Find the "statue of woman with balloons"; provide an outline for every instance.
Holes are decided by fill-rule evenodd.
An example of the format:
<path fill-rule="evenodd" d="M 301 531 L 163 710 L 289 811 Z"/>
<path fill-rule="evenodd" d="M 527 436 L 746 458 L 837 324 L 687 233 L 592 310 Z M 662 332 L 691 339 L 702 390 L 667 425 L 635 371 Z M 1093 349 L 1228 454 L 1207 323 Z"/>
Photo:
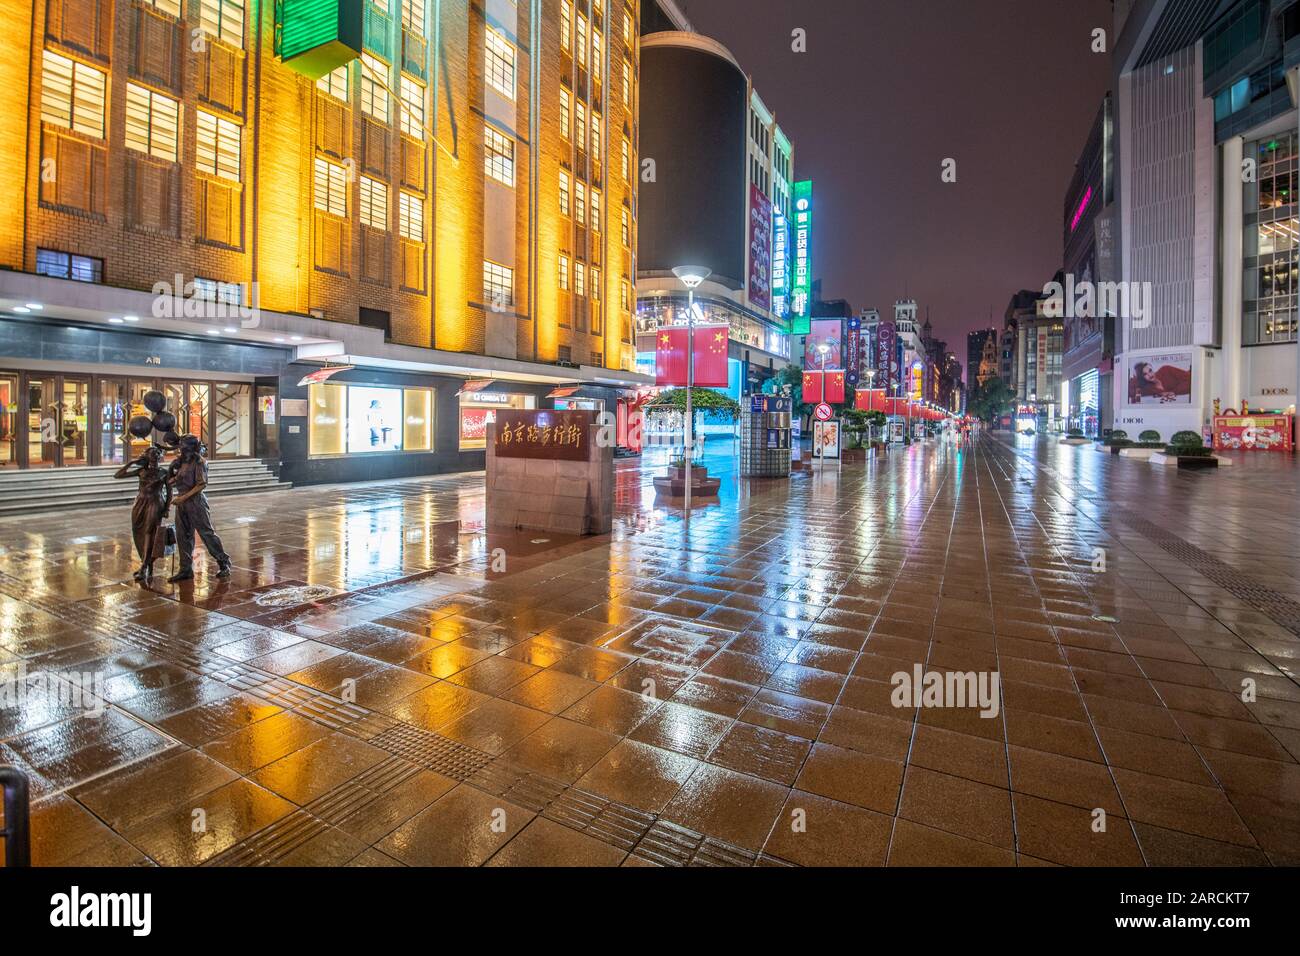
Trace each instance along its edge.
<path fill-rule="evenodd" d="M 137 496 L 132 507 L 131 519 L 134 544 L 141 561 L 141 567 L 134 575 L 135 580 L 146 583 L 152 579 L 154 561 L 165 556 L 168 542 L 164 524 L 171 502 L 171 488 L 161 463 L 165 450 L 178 448 L 180 437 L 175 430 L 176 416 L 166 410 L 166 399 L 162 392 L 150 389 L 142 398 L 142 403 L 151 414 L 132 417 L 127 426 L 129 434 L 137 439 L 146 440 L 153 439 L 143 454 L 124 465 L 113 476 L 119 479 L 137 477 L 139 482 Z"/>

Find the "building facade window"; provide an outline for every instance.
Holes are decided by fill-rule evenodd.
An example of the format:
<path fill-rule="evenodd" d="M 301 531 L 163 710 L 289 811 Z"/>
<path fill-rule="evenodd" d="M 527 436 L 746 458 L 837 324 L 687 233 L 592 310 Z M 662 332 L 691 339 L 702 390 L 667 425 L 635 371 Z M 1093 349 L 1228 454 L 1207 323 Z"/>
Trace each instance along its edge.
<path fill-rule="evenodd" d="M 565 170 L 560 170 L 559 175 L 559 207 L 562 215 L 567 216 L 571 215 L 571 180 L 569 175 Z"/>
<path fill-rule="evenodd" d="M 423 242 L 424 238 L 423 230 L 424 208 L 422 199 L 414 194 L 402 191 L 399 197 L 399 230 L 401 237 L 413 242 Z"/>
<path fill-rule="evenodd" d="M 513 270 L 490 260 L 485 259 L 483 264 L 484 294 L 485 301 L 495 307 L 513 306 Z"/>
<path fill-rule="evenodd" d="M 594 28 L 591 31 L 591 74 L 597 80 L 603 79 L 603 40 L 601 31 Z"/>
<path fill-rule="evenodd" d="M 568 256 L 561 254 L 558 260 L 558 286 L 561 291 L 567 291 L 570 286 L 569 274 L 570 266 L 570 261 Z"/>
<path fill-rule="evenodd" d="M 367 52 L 361 55 L 361 107 L 364 112 L 385 124 L 390 121 L 390 110 L 388 88 L 389 68 L 387 64 Z"/>
<path fill-rule="evenodd" d="M 567 140 L 571 138 L 572 93 L 565 87 L 561 85 L 560 92 L 560 129 L 562 137 Z"/>
<path fill-rule="evenodd" d="M 577 64 L 580 69 L 585 69 L 587 65 L 588 53 L 588 23 L 584 15 L 580 13 L 577 16 L 577 24 L 576 41 L 577 45 L 576 56 Z"/>
<path fill-rule="evenodd" d="M 622 172 L 624 181 L 631 182 L 631 151 L 630 142 L 625 136 L 622 140 Z"/>
<path fill-rule="evenodd" d="M 575 140 L 579 150 L 585 152 L 588 147 L 587 114 L 586 104 L 579 99 L 575 106 Z"/>
<path fill-rule="evenodd" d="M 236 124 L 202 110 L 196 110 L 196 168 L 201 172 L 222 178 L 239 181 L 241 173 L 241 128 Z"/>
<path fill-rule="evenodd" d="M 631 109 L 633 100 L 633 75 L 630 60 L 624 59 L 622 65 L 622 77 L 623 83 L 622 90 L 623 104 L 625 108 Z"/>
<path fill-rule="evenodd" d="M 592 161 L 599 164 L 602 160 L 601 133 L 602 122 L 600 114 L 593 112 L 591 119 L 591 130 L 590 135 L 591 149 L 590 147 Z"/>
<path fill-rule="evenodd" d="M 239 48 L 243 48 L 244 20 L 244 0 L 200 0 L 200 24 L 202 29 L 211 36 L 222 40 Z"/>
<path fill-rule="evenodd" d="M 1294 132 L 1247 144 L 1244 155 L 1256 159 L 1256 182 L 1244 183 L 1243 292 L 1243 343 L 1250 344 L 1297 341 L 1297 293 L 1300 289 L 1300 206 L 1297 202 L 1299 137 Z"/>
<path fill-rule="evenodd" d="M 598 232 L 601 228 L 601 194 L 599 190 L 592 188 L 590 193 L 591 209 L 591 229 Z"/>
<path fill-rule="evenodd" d="M 571 50 L 572 40 L 572 7 L 571 0 L 561 0 L 560 21 L 560 33 L 561 49 L 567 52 Z"/>
<path fill-rule="evenodd" d="M 515 144 L 513 139 L 503 134 L 490 125 L 485 125 L 485 171 L 488 176 L 512 188 L 515 184 Z"/>
<path fill-rule="evenodd" d="M 591 298 L 595 301 L 599 301 L 601 298 L 600 270 L 593 266 L 590 270 L 591 294 Z"/>
<path fill-rule="evenodd" d="M 101 283 L 103 279 L 103 259 L 78 255 L 51 249 L 38 248 L 36 255 L 36 274 L 91 283 Z"/>
<path fill-rule="evenodd" d="M 315 208 L 343 218 L 347 215 L 346 193 L 347 189 L 347 170 L 341 165 L 333 163 L 321 157 L 316 157 L 314 171 L 313 203 Z"/>
<path fill-rule="evenodd" d="M 623 247 L 630 247 L 631 229 L 630 210 L 625 206 L 620 209 L 621 223 L 621 239 Z"/>
<path fill-rule="evenodd" d="M 106 77 L 103 72 L 47 49 L 43 53 L 42 96 L 42 120 L 47 123 L 69 129 L 100 139 L 104 138 L 105 96 Z"/>
<path fill-rule="evenodd" d="M 586 295 L 586 266 L 584 262 L 576 260 L 574 264 L 574 290 L 575 294 L 581 297 Z"/>
<path fill-rule="evenodd" d="M 414 139 L 424 141 L 425 105 L 425 89 L 420 83 L 404 74 L 401 74 L 399 90 L 401 99 L 400 110 L 400 127 L 402 132 Z"/>
<path fill-rule="evenodd" d="M 376 229 L 388 231 L 388 185 L 380 181 L 363 175 L 359 179 L 359 211 L 361 224 Z"/>
<path fill-rule="evenodd" d="M 128 148 L 162 159 L 175 162 L 178 155 L 178 142 L 180 103 L 175 100 L 133 83 L 127 83 L 126 103 L 125 143 Z"/>
<path fill-rule="evenodd" d="M 506 98 L 513 100 L 515 96 L 515 48 L 501 33 L 489 26 L 485 31 L 486 63 L 486 80 L 489 86 Z"/>
<path fill-rule="evenodd" d="M 586 184 L 581 180 L 575 180 L 574 184 L 575 190 L 575 198 L 574 207 L 575 213 L 574 218 L 581 224 L 585 224 L 587 215 L 586 190 Z"/>
<path fill-rule="evenodd" d="M 424 0 L 402 0 L 402 21 L 404 28 L 416 35 L 423 36 L 425 25 L 425 15 Z"/>
<path fill-rule="evenodd" d="M 318 89 L 325 93 L 346 103 L 348 99 L 348 65 L 343 65 L 331 71 L 318 79 L 316 84 Z"/>

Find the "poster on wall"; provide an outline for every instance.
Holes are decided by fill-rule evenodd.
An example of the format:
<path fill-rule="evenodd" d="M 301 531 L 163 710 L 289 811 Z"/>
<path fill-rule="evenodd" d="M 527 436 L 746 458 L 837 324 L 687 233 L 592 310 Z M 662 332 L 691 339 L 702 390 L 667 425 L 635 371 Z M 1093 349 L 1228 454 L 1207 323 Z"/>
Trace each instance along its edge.
<path fill-rule="evenodd" d="M 844 369 L 842 362 L 842 319 L 813 319 L 805 343 L 804 368 L 811 370 L 822 369 Z M 818 348 L 825 344 L 828 348 L 824 357 Z"/>
<path fill-rule="evenodd" d="M 402 392 L 397 388 L 351 386 L 348 393 L 348 449 L 352 451 L 391 451 L 400 450 L 402 446 Z"/>
<path fill-rule="evenodd" d="M 1129 405 L 1157 405 L 1178 404 L 1189 405 L 1191 400 L 1193 352 L 1183 351 L 1151 355 L 1129 359 L 1128 368 L 1129 383 L 1128 394 Z"/>
<path fill-rule="evenodd" d="M 840 423 L 837 419 L 825 422 L 813 421 L 813 457 L 837 459 L 840 457 Z"/>
<path fill-rule="evenodd" d="M 751 183 L 749 247 L 749 275 L 748 288 L 750 305 L 766 310 L 770 309 L 772 291 L 770 270 L 772 261 L 772 229 L 773 225 L 772 204 L 766 195 L 755 185 Z"/>
<path fill-rule="evenodd" d="M 485 442 L 486 436 L 486 427 L 489 422 L 495 421 L 496 410 L 487 408 L 462 407 L 460 419 L 460 438 L 462 442 L 472 441 Z"/>

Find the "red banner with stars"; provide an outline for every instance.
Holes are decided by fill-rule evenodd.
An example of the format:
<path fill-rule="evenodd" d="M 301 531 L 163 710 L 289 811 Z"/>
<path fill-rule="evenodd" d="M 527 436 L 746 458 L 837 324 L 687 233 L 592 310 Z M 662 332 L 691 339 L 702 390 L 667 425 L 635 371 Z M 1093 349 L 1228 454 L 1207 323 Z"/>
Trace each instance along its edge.
<path fill-rule="evenodd" d="M 728 382 L 727 355 L 729 331 L 727 326 L 696 326 L 694 330 L 694 386 L 727 388 Z M 683 386 L 687 384 L 688 329 L 684 326 L 660 327 L 656 334 L 656 386 Z"/>

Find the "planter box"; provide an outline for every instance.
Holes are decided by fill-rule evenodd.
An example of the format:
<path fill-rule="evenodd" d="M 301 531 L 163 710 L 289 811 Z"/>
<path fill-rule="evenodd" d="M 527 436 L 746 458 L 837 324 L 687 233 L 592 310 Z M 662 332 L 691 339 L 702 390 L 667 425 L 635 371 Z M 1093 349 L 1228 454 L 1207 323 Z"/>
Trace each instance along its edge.
<path fill-rule="evenodd" d="M 1175 467 L 1189 469 L 1217 468 L 1221 459 L 1214 456 L 1181 456 L 1171 455 L 1155 450 L 1148 459 L 1151 464 L 1169 467 Z"/>
<path fill-rule="evenodd" d="M 842 462 L 864 462 L 868 456 L 868 450 L 863 448 L 857 448 L 855 449 L 843 449 L 841 453 Z"/>
<path fill-rule="evenodd" d="M 1073 438 L 1067 437 L 1060 440 L 1060 444 L 1077 446 L 1082 445 L 1091 444 L 1092 440 L 1085 437 Z"/>
<path fill-rule="evenodd" d="M 1146 448 L 1127 447 L 1120 449 L 1119 453 L 1121 457 L 1140 459 L 1149 459 L 1152 455 L 1156 453 L 1156 449 Z"/>

